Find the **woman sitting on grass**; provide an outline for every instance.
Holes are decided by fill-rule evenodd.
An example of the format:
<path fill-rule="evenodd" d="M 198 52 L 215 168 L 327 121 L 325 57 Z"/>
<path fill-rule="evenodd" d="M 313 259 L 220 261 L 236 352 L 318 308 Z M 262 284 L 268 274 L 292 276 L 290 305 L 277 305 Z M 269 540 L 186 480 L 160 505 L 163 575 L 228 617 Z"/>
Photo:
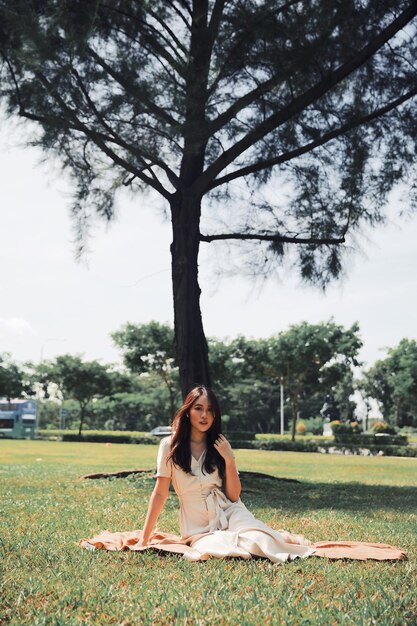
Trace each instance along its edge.
<path fill-rule="evenodd" d="M 240 499 L 241 485 L 232 449 L 228 441 L 221 433 L 221 415 L 218 401 L 213 391 L 203 386 L 196 386 L 187 396 L 182 406 L 173 419 L 171 436 L 161 440 L 157 463 L 157 481 L 150 500 L 143 531 L 111 533 L 106 530 L 94 538 L 80 542 L 85 548 L 94 548 L 143 550 L 149 547 L 182 553 L 188 560 L 203 560 L 210 556 L 250 558 L 254 556 L 267 558 L 276 563 L 282 563 L 298 557 L 303 558 L 313 555 L 335 558 L 350 558 L 401 559 L 406 557 L 402 551 L 382 544 L 367 544 L 352 542 L 324 542 L 313 544 L 301 535 L 294 535 L 282 530 L 277 531 L 256 518 L 245 506 Z M 180 502 L 180 524 L 181 538 L 166 533 L 154 532 L 154 527 L 167 499 L 171 480 Z"/>

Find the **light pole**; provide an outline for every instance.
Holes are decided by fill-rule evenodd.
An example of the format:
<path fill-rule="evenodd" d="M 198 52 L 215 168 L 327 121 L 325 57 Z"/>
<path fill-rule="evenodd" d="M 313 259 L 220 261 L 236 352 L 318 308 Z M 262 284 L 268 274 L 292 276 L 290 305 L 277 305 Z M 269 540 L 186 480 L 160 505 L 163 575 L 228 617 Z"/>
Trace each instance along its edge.
<path fill-rule="evenodd" d="M 43 361 L 44 351 L 45 345 L 49 342 L 55 341 L 59 341 L 64 342 L 68 340 L 65 338 L 47 338 L 45 340 L 41 346 L 40 355 L 40 363 L 41 365 Z M 41 391 L 38 385 L 37 396 L 37 400 L 40 400 L 40 397 Z M 60 425 L 62 422 L 62 418 L 60 414 Z M 61 403 L 62 405 L 62 400 Z"/>
<path fill-rule="evenodd" d="M 280 381 L 280 432 L 282 436 L 284 433 L 284 390 L 283 379 L 281 376 Z"/>

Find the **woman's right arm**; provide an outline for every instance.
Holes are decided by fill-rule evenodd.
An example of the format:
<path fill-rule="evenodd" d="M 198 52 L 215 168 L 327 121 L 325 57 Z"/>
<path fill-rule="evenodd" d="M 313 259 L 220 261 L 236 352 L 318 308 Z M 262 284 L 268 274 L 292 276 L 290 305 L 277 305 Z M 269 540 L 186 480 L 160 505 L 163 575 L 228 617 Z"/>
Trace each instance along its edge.
<path fill-rule="evenodd" d="M 147 545 L 150 536 L 153 530 L 159 516 L 163 508 L 169 493 L 169 488 L 171 479 L 168 477 L 158 477 L 155 487 L 150 498 L 147 514 L 144 525 L 142 538 L 138 546 L 143 546 Z"/>

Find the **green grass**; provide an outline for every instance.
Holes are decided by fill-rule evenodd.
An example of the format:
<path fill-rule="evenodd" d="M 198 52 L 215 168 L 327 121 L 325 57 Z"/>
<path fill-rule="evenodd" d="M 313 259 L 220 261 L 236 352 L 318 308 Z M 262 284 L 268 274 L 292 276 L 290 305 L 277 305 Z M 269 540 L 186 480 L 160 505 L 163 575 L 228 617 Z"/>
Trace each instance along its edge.
<path fill-rule="evenodd" d="M 417 458 L 364 457 L 240 450 L 236 454 L 244 487 L 243 500 L 257 516 L 273 526 L 302 533 L 314 541 L 325 539 L 350 539 L 391 543 L 406 548 L 410 560 L 403 562 L 378 562 L 332 561 L 312 558 L 280 566 L 263 560 L 213 560 L 192 564 L 174 555 L 99 552 L 91 553 L 78 547 L 77 541 L 102 529 L 119 530 L 141 528 L 153 483 L 152 472 L 124 479 L 82 480 L 78 476 L 89 472 L 134 468 L 152 469 L 155 465 L 156 446 L 35 441 L 5 441 L 0 441 L 0 626 L 145 625 L 271 624 L 308 625 L 417 625 L 416 529 Z M 176 496 L 171 494 L 157 526 L 162 529 L 178 533 Z M 244 470 L 268 473 L 270 478 L 247 475 Z M 289 482 L 278 478 L 290 478 L 300 482 Z"/>

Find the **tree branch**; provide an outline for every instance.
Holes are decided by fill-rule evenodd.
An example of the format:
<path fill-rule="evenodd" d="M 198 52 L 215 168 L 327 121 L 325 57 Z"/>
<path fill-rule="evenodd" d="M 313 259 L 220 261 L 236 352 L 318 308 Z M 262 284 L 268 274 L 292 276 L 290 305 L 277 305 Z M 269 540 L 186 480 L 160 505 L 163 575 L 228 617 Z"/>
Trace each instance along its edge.
<path fill-rule="evenodd" d="M 212 136 L 219 130 L 238 113 L 244 108 L 254 102 L 258 96 L 261 96 L 265 94 L 271 89 L 277 86 L 283 80 L 281 68 L 280 71 L 276 73 L 266 81 L 259 84 L 252 90 L 240 98 L 235 102 L 223 113 L 214 120 L 208 123 L 205 131 L 208 136 Z M 213 92 L 210 86 L 209 93 Z"/>
<path fill-rule="evenodd" d="M 227 0 L 216 0 L 211 15 L 209 22 L 208 28 L 208 32 L 211 48 L 213 44 L 217 35 L 223 12 Z"/>
<path fill-rule="evenodd" d="M 163 57 L 163 55 L 159 56 L 159 55 L 152 47 L 150 43 L 139 42 L 135 37 L 127 33 L 118 27 L 114 26 L 109 26 L 110 30 L 114 31 L 119 35 L 121 34 L 133 42 L 137 45 L 139 45 L 151 55 L 154 59 L 163 69 L 172 80 L 181 88 L 183 87 L 177 78 L 175 72 L 172 71 L 173 67 L 168 64 L 168 67 L 165 65 L 166 61 Z"/>
<path fill-rule="evenodd" d="M 182 77 L 184 69 L 168 52 L 166 48 L 153 36 L 145 29 L 153 31 L 156 35 L 161 37 L 170 49 L 174 51 L 182 62 L 184 61 L 176 49 L 167 38 L 163 35 L 151 24 L 122 10 L 105 4 L 101 4 L 101 7 L 108 10 L 124 16 L 142 25 L 143 29 L 140 33 L 148 42 L 152 46 L 153 44 L 154 48 L 155 56 L 161 55 L 166 60 L 170 63 L 171 67 L 177 71 Z M 156 18 L 152 11 L 148 12 L 156 19 Z M 126 33 L 122 30 L 121 32 L 126 35 Z M 183 50 L 185 49 L 181 46 Z"/>
<path fill-rule="evenodd" d="M 72 110 L 53 89 L 45 76 L 40 72 L 36 72 L 35 75 L 57 101 L 67 115 L 72 119 L 72 123 L 67 122 L 64 118 L 56 118 L 36 115 L 23 110 L 19 111 L 20 115 L 29 119 L 43 123 L 47 125 L 55 122 L 57 127 L 66 130 L 73 130 L 81 132 L 90 139 L 115 163 L 133 174 L 160 193 L 164 197 L 169 200 L 171 195 L 159 181 L 155 180 L 155 174 L 151 172 L 152 178 L 144 174 L 142 169 L 138 169 L 125 159 L 121 157 L 107 146 L 107 141 L 117 143 L 116 140 L 91 129 L 82 122 L 78 118 Z M 143 157 L 141 154 L 141 159 L 143 163 Z M 148 167 L 147 163 L 144 164 Z"/>
<path fill-rule="evenodd" d="M 149 169 L 151 174 L 154 179 L 158 180 L 154 173 L 150 168 L 154 165 L 161 168 L 166 174 L 173 186 L 176 187 L 178 183 L 178 178 L 172 170 L 163 162 L 151 153 L 135 147 L 125 142 L 113 129 L 105 120 L 90 97 L 79 74 L 75 68 L 71 68 L 73 73 L 89 107 L 96 117 L 99 122 L 104 128 L 113 138 L 111 141 L 124 148 L 129 152 L 133 152 L 137 158 L 139 158 L 145 166 L 145 169 Z M 146 163 L 145 159 L 151 160 L 150 164 Z M 102 139 L 107 139 L 104 135 Z"/>
<path fill-rule="evenodd" d="M 157 105 L 144 94 L 142 90 L 130 83 L 117 71 L 107 63 L 90 47 L 86 46 L 88 51 L 97 63 L 101 67 L 119 84 L 125 89 L 125 91 L 134 97 L 146 107 L 150 112 L 163 121 L 175 128 L 179 126 L 179 122 L 163 109 Z"/>
<path fill-rule="evenodd" d="M 144 182 L 152 187 L 167 199 L 171 199 L 171 195 L 161 184 L 157 185 L 153 179 L 143 173 L 143 170 L 138 168 L 112 151 L 105 143 L 109 138 L 99 133 L 92 131 L 86 127 L 82 128 L 59 117 L 47 116 L 41 116 L 22 109 L 19 109 L 19 116 L 38 122 L 47 126 L 53 126 L 63 130 L 81 132 L 86 136 L 104 152 L 112 161 Z"/>
<path fill-rule="evenodd" d="M 411 4 L 370 42 L 363 47 L 355 56 L 344 63 L 318 83 L 297 97 L 284 109 L 273 114 L 247 134 L 218 158 L 200 177 L 194 185 L 200 193 L 207 189 L 212 180 L 235 159 L 269 133 L 289 120 L 319 99 L 339 83 L 362 65 L 413 18 L 417 13 L 417 2 L 413 0 Z"/>
<path fill-rule="evenodd" d="M 184 16 L 181 12 L 175 5 L 175 1 L 169 0 L 165 0 L 166 2 L 180 18 L 188 29 L 191 30 L 191 26 L 190 25 L 187 21 Z M 187 3 L 183 1 L 184 2 L 181 2 L 182 5 L 186 10 L 192 19 L 192 13 Z"/>
<path fill-rule="evenodd" d="M 407 93 L 369 114 L 360 118 L 353 119 L 340 127 L 326 133 L 321 137 L 305 145 L 273 158 L 257 162 L 253 164 L 239 169 L 213 181 L 209 188 L 212 189 L 237 178 L 254 173 L 273 166 L 287 162 L 312 150 L 346 133 L 355 128 L 369 123 L 393 110 L 408 100 L 417 95 L 417 86 Z"/>
<path fill-rule="evenodd" d="M 81 132 L 103 150 L 116 163 L 153 188 L 166 198 L 170 199 L 171 195 L 160 182 L 152 170 L 150 170 L 150 165 L 144 161 L 144 156 L 138 151 L 137 155 L 145 166 L 145 168 L 139 169 L 125 159 L 123 159 L 113 151 L 109 149 L 105 142 L 110 141 L 119 145 L 130 151 L 134 151 L 132 147 L 116 139 L 111 139 L 107 136 L 92 130 L 82 123 L 62 99 L 55 95 L 61 105 L 69 116 L 73 119 L 73 124 L 61 117 L 55 116 L 41 116 L 25 110 L 21 101 L 19 86 L 13 69 L 7 57 L 3 52 L 1 53 L 7 64 L 13 80 L 19 105 L 19 115 L 27 119 L 68 131 L 76 131 Z M 154 164 L 163 168 L 174 187 L 177 179 L 175 175 L 170 169 L 166 170 L 165 164 L 155 163 Z M 46 77 L 39 72 L 37 76 L 48 90 L 51 94 L 51 87 L 49 82 Z M 149 169 L 152 178 L 149 177 L 143 173 L 144 169 Z M 171 181 L 170 173 L 173 177 Z"/>
<path fill-rule="evenodd" d="M 3 50 L 0 50 L 0 53 L 4 60 L 8 68 L 13 82 L 15 86 L 15 90 L 18 104 L 19 106 L 19 110 L 23 109 L 21 98 L 20 90 L 16 75 L 14 71 L 14 69 L 9 59 Z"/>
<path fill-rule="evenodd" d="M 149 13 L 168 34 L 172 39 L 178 48 L 187 56 L 188 52 L 186 48 L 180 40 L 175 34 L 165 21 L 160 18 L 157 13 L 149 9 Z M 179 54 L 175 47 L 171 44 L 169 44 L 171 48 L 175 51 L 180 60 L 185 61 Z M 168 41 L 166 37 L 163 36 L 164 40 Z"/>
<path fill-rule="evenodd" d="M 208 90 L 208 96 L 210 97 L 213 93 L 217 86 L 224 76 L 224 71 L 227 67 L 227 62 L 230 57 L 230 52 L 229 54 L 224 62 L 213 82 L 210 86 Z M 300 0 L 290 0 L 286 3 L 276 8 L 273 12 L 276 15 L 296 4 L 300 3 Z M 232 50 L 232 53 L 236 54 L 237 51 L 241 42 L 239 40 Z M 216 25 L 213 21 L 213 36 L 217 35 L 214 29 Z M 224 5 L 227 2 L 223 2 L 223 0 L 218 0 L 220 5 Z M 213 20 L 210 20 L 209 33 L 210 35 L 211 21 Z M 260 20 L 256 20 L 262 22 L 265 17 Z M 214 10 L 213 8 L 212 17 L 213 19 Z M 251 26 L 253 29 L 254 25 L 252 22 Z M 223 6 L 221 7 L 223 10 Z"/>
<path fill-rule="evenodd" d="M 222 233 L 224 234 L 205 235 L 200 233 L 200 241 L 209 243 L 218 240 L 252 240 L 278 242 L 283 243 L 306 244 L 315 244 L 319 245 L 326 244 L 340 244 L 345 243 L 345 235 L 336 238 L 324 237 L 308 237 L 288 236 L 277 234 L 231 233 Z"/>

